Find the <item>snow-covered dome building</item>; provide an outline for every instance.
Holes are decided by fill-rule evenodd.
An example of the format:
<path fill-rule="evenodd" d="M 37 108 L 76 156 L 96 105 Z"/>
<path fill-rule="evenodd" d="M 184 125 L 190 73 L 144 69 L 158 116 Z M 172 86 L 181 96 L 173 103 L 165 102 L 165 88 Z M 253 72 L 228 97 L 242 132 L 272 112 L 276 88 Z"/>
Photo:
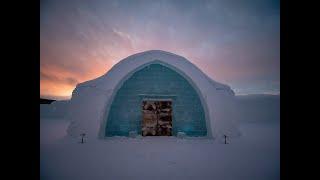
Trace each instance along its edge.
<path fill-rule="evenodd" d="M 78 136 L 82 133 L 86 133 L 88 137 L 95 137 L 104 138 L 110 136 L 128 136 L 133 133 L 144 135 L 171 135 L 175 136 L 182 133 L 188 136 L 202 136 L 215 137 L 224 135 L 231 136 L 236 136 L 239 134 L 236 122 L 233 116 L 234 104 L 234 93 L 229 86 L 219 83 L 211 79 L 193 64 L 183 57 L 168 52 L 157 50 L 152 50 L 129 56 L 115 65 L 105 74 L 98 78 L 78 84 L 73 92 L 70 100 L 68 118 L 72 121 L 67 130 L 69 135 L 74 136 Z"/>

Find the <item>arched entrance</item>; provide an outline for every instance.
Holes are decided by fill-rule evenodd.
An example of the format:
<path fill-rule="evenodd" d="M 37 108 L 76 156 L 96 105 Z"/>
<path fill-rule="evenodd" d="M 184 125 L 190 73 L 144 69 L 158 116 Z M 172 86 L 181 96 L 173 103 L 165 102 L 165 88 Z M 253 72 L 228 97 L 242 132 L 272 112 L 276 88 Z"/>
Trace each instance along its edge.
<path fill-rule="evenodd" d="M 180 74 L 171 68 L 161 63 L 153 62 L 136 71 L 126 79 L 115 93 L 107 113 L 105 117 L 107 122 L 105 128 L 105 136 L 128 136 L 130 131 L 135 131 L 139 134 L 142 134 L 143 120 L 143 114 L 142 103 L 147 99 L 157 101 L 169 99 L 172 104 L 172 135 L 176 135 L 180 131 L 185 133 L 189 136 L 206 136 L 207 132 L 205 112 L 197 92 L 189 82 Z"/>

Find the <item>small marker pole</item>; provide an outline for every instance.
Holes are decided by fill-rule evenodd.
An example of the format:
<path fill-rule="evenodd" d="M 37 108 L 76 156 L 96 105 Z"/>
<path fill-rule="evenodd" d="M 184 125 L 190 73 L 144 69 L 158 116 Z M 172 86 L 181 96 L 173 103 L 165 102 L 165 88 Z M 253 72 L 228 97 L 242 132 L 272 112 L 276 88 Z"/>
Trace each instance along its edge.
<path fill-rule="evenodd" d="M 82 145 L 84 143 L 83 139 L 85 135 L 85 133 L 81 133 L 83 134 L 80 134 L 82 138 L 81 141 Z"/>
<path fill-rule="evenodd" d="M 226 139 L 228 138 L 226 137 L 228 136 L 224 135 L 225 140 L 225 144 L 227 144 Z"/>

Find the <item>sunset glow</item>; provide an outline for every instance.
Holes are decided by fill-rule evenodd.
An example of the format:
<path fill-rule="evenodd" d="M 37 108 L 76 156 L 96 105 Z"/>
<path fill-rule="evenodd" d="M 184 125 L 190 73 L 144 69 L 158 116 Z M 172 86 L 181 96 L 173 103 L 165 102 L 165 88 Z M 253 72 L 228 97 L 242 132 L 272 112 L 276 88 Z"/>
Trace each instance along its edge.
<path fill-rule="evenodd" d="M 40 96 L 45 98 L 66 99 L 70 97 L 75 86 L 79 83 L 96 78 L 106 73 L 115 64 L 126 57 L 139 52 L 155 49 L 167 51 L 183 56 L 192 62 L 213 79 L 229 85 L 238 94 L 266 93 L 275 94 L 280 94 L 280 49 L 279 44 L 280 24 L 279 1 L 263 0 L 259 1 L 251 0 L 218 1 L 214 0 L 199 0 L 195 1 L 179 0 L 151 1 L 131 0 L 107 0 L 78 1 L 72 0 L 65 1 L 55 0 L 41 1 L 40 28 Z"/>

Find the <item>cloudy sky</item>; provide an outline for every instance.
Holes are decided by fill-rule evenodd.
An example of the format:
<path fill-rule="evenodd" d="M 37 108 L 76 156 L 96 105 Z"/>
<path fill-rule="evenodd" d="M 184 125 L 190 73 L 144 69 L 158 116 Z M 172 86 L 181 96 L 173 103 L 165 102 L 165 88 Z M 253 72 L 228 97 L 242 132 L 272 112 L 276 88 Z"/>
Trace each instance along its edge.
<path fill-rule="evenodd" d="M 157 49 L 172 52 L 185 57 L 199 67 L 213 79 L 229 85 L 238 94 L 256 94 L 260 93 L 275 94 L 280 94 L 280 17 L 279 0 L 156 0 L 45 0 L 41 0 L 40 15 L 40 96 L 46 98 L 64 99 L 69 98 L 77 83 L 89 80 L 105 74 L 115 63 L 132 54 L 148 50 Z"/>

